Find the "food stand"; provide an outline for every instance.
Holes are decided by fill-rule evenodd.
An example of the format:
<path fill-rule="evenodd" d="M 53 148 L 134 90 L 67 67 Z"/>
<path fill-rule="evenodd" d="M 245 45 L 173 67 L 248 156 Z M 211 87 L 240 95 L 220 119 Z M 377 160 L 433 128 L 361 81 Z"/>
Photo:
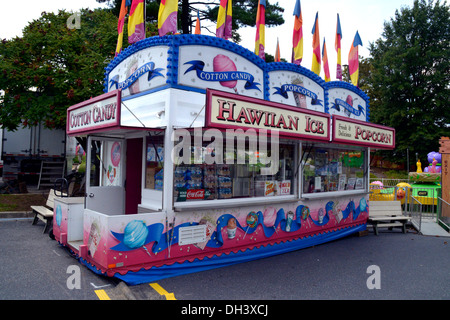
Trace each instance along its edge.
<path fill-rule="evenodd" d="M 67 135 L 84 138 L 87 153 L 86 194 L 83 212 L 77 225 L 83 235 L 82 240 L 75 243 L 64 242 L 87 267 L 99 273 L 120 278 L 130 284 L 135 284 L 257 259 L 331 241 L 365 229 L 368 215 L 369 161 L 371 148 L 395 148 L 395 130 L 369 123 L 369 98 L 358 88 L 343 82 L 326 82 L 306 68 L 289 63 L 266 63 L 252 52 L 229 41 L 204 35 L 173 35 L 144 39 L 129 47 L 116 57 L 106 68 L 104 94 L 70 107 L 67 114 Z"/>

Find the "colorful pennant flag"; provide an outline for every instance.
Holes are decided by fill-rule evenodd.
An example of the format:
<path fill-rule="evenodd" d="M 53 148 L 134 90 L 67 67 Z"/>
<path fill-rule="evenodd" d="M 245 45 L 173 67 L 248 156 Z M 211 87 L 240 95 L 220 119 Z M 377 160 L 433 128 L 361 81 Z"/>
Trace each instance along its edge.
<path fill-rule="evenodd" d="M 232 0 L 221 0 L 220 3 L 218 14 L 216 30 L 216 36 L 220 38 L 227 39 L 231 38 L 232 34 Z"/>
<path fill-rule="evenodd" d="M 200 23 L 199 12 L 197 9 L 197 17 L 195 29 L 195 34 L 199 34 L 197 35 L 201 34 L 201 28 Z"/>
<path fill-rule="evenodd" d="M 144 0 L 133 0 L 132 3 L 128 20 L 128 42 L 131 44 L 141 40 L 145 39 L 145 32 L 144 9 Z"/>
<path fill-rule="evenodd" d="M 320 75 L 321 56 L 320 43 L 319 27 L 318 18 L 318 13 L 317 11 L 314 26 L 312 30 L 313 37 L 313 41 L 312 45 L 313 49 L 313 54 L 311 71 L 318 75 Z"/>
<path fill-rule="evenodd" d="M 277 37 L 277 43 L 275 57 L 274 61 L 276 62 L 280 62 L 281 60 L 280 53 L 279 40 Z"/>
<path fill-rule="evenodd" d="M 292 60 L 291 62 L 295 64 L 300 65 L 303 57 L 303 45 L 302 22 L 303 24 L 302 18 L 300 0 L 297 0 L 295 6 L 293 15 L 295 16 L 294 22 L 293 37 L 293 53 Z"/>
<path fill-rule="evenodd" d="M 324 37 L 322 52 L 322 59 L 324 71 L 325 77 L 325 82 L 329 82 L 331 80 L 330 77 L 330 72 L 329 68 L 327 52 L 325 39 Z"/>
<path fill-rule="evenodd" d="M 342 80 L 342 72 L 341 53 L 341 44 L 342 34 L 340 22 L 339 14 L 337 14 L 337 23 L 336 32 L 335 45 L 335 49 L 337 53 L 337 61 L 336 78 L 340 80 Z"/>
<path fill-rule="evenodd" d="M 362 46 L 362 42 L 360 37 L 358 31 L 357 31 L 355 36 L 351 47 L 350 50 L 348 58 L 349 68 L 350 78 L 353 85 L 358 86 L 359 74 L 359 62 L 358 49 L 358 45 Z"/>
<path fill-rule="evenodd" d="M 256 20 L 256 24 L 257 30 L 256 28 L 255 47 L 255 54 L 257 55 L 265 61 L 265 10 L 266 0 L 259 0 L 258 5 Z"/>
<path fill-rule="evenodd" d="M 177 31 L 177 24 L 178 4 L 178 0 L 161 0 L 161 1 L 158 13 L 158 31 L 160 36 L 163 36 L 171 32 L 175 34 Z"/>
<path fill-rule="evenodd" d="M 118 23 L 118 38 L 116 48 L 115 56 L 116 56 L 121 52 L 123 44 L 123 31 L 125 16 L 127 12 L 126 1 L 128 0 L 122 0 L 119 16 Z"/>

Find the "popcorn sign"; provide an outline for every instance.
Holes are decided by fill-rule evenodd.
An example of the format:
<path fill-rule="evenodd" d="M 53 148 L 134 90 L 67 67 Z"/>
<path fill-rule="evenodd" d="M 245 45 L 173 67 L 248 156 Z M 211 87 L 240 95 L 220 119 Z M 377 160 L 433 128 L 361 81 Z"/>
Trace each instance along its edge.
<path fill-rule="evenodd" d="M 333 117 L 332 132 L 333 136 L 332 140 L 335 142 L 340 142 L 348 144 L 359 145 L 381 149 L 391 149 L 395 148 L 395 129 L 393 128 L 363 122 L 358 120 L 350 119 L 334 115 Z"/>

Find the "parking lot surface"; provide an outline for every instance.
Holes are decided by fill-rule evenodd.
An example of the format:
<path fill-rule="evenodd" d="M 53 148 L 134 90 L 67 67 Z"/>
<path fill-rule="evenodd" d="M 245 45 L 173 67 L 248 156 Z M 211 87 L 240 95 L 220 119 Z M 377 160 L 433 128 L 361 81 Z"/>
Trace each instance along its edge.
<path fill-rule="evenodd" d="M 244 300 L 358 300 L 450 300 L 450 239 L 445 237 L 431 237 L 419 235 L 411 229 L 406 234 L 385 230 L 378 237 L 371 233 L 363 237 L 353 236 L 310 248 L 268 258 L 218 269 L 160 280 L 157 284 L 179 300 L 210 300 L 221 301 Z M 96 290 L 102 289 L 111 290 L 119 285 L 120 280 L 97 275 L 81 264 L 63 247 L 43 233 L 43 224 L 31 225 L 31 219 L 0 219 L 0 263 L 2 267 L 0 274 L 0 300 L 99 300 Z M 140 285 L 139 289 L 153 291 L 150 285 Z M 146 300 L 154 294 L 138 294 Z M 72 278 L 78 273 L 80 277 L 77 282 Z"/>

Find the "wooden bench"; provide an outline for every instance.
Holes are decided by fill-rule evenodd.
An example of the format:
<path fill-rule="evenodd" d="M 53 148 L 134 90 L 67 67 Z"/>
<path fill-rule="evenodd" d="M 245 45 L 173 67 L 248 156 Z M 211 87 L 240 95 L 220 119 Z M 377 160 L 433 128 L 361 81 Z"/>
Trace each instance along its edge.
<path fill-rule="evenodd" d="M 394 227 L 401 227 L 403 233 L 406 233 L 406 224 L 411 218 L 403 215 L 400 201 L 370 201 L 369 208 L 369 214 L 368 223 L 373 227 L 375 235 L 378 235 L 378 227 L 386 227 L 391 229 Z"/>
<path fill-rule="evenodd" d="M 45 223 L 45 227 L 43 233 L 46 233 L 52 225 L 53 217 L 54 200 L 57 196 L 58 197 L 55 193 L 54 189 L 50 189 L 48 197 L 45 206 L 30 206 L 32 210 L 35 215 L 32 224 L 35 225 L 38 221 L 39 220 L 43 221 Z M 60 193 L 60 196 L 68 196 L 64 193 Z"/>

